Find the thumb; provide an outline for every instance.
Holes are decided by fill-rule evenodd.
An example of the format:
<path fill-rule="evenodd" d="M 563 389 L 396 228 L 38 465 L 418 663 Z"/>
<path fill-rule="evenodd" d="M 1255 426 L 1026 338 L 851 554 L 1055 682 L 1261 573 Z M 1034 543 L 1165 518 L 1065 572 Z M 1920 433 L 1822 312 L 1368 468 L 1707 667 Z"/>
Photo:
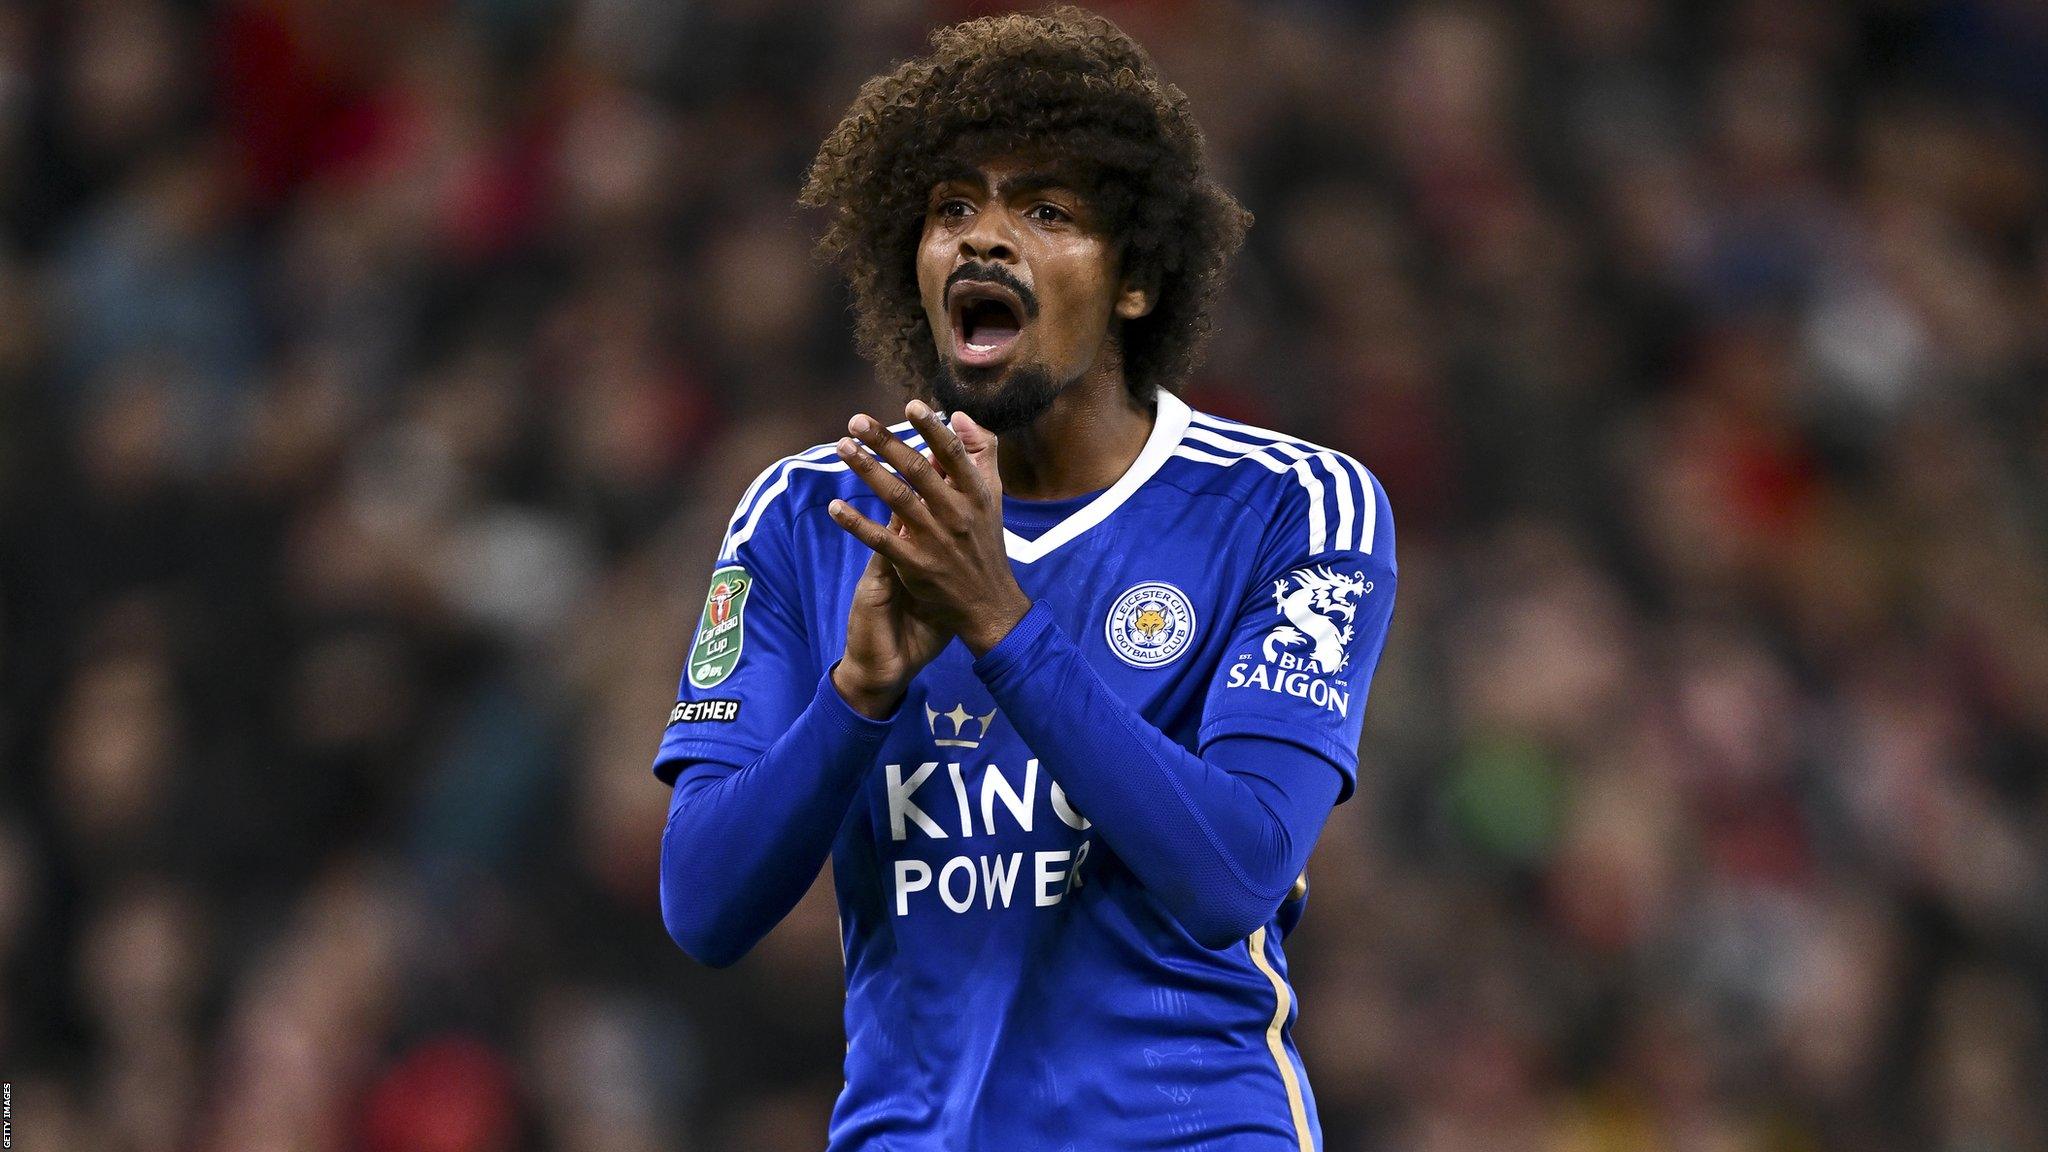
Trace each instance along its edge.
<path fill-rule="evenodd" d="M 998 466 L 998 437 L 980 425 L 964 412 L 956 410 L 951 414 L 950 425 L 975 468 L 982 476 L 991 492 L 999 495 L 1002 489 Z"/>

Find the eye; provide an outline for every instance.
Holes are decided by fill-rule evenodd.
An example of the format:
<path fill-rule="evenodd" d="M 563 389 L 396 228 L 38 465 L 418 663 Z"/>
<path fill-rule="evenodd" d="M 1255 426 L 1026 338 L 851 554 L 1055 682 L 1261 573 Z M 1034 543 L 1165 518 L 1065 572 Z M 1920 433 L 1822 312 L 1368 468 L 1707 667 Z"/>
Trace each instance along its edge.
<path fill-rule="evenodd" d="M 1027 209 L 1026 216 L 1035 221 L 1048 224 L 1062 223 L 1072 220 L 1071 215 L 1056 205 L 1048 202 L 1040 202 Z"/>
<path fill-rule="evenodd" d="M 960 219 L 971 213 L 971 207 L 966 200 L 955 197 L 940 201 L 932 210 L 933 215 L 942 219 Z"/>

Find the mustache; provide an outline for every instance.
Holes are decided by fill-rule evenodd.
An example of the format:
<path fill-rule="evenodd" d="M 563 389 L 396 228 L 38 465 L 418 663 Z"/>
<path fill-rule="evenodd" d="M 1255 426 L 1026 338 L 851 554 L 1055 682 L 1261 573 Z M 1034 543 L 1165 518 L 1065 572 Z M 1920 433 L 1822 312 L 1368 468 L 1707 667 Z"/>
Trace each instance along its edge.
<path fill-rule="evenodd" d="M 979 281 L 1002 285 L 1016 294 L 1025 309 L 1027 319 L 1035 319 L 1039 310 L 1035 293 L 1008 269 L 998 264 L 971 262 L 959 266 L 951 273 L 945 283 L 943 290 L 948 296 L 956 283 L 965 280 Z"/>

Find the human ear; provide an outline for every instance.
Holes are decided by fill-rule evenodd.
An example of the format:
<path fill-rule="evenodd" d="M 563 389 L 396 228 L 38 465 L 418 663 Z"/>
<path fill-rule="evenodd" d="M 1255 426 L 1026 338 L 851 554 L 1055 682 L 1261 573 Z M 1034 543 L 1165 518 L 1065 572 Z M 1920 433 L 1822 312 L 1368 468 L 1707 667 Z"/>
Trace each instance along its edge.
<path fill-rule="evenodd" d="M 1155 296 L 1149 287 L 1127 280 L 1120 289 L 1114 308 L 1115 315 L 1126 321 L 1142 318 L 1151 312 L 1156 302 Z"/>

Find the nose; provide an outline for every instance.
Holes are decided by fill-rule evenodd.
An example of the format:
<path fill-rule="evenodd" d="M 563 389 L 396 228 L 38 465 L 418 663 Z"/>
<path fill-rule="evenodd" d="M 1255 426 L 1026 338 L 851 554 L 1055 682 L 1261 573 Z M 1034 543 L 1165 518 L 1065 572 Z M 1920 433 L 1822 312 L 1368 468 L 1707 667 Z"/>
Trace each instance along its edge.
<path fill-rule="evenodd" d="M 1016 254 L 1015 241 L 1002 211 L 992 208 L 975 213 L 972 224 L 961 236 L 960 253 L 963 258 L 987 262 L 1014 262 Z"/>

